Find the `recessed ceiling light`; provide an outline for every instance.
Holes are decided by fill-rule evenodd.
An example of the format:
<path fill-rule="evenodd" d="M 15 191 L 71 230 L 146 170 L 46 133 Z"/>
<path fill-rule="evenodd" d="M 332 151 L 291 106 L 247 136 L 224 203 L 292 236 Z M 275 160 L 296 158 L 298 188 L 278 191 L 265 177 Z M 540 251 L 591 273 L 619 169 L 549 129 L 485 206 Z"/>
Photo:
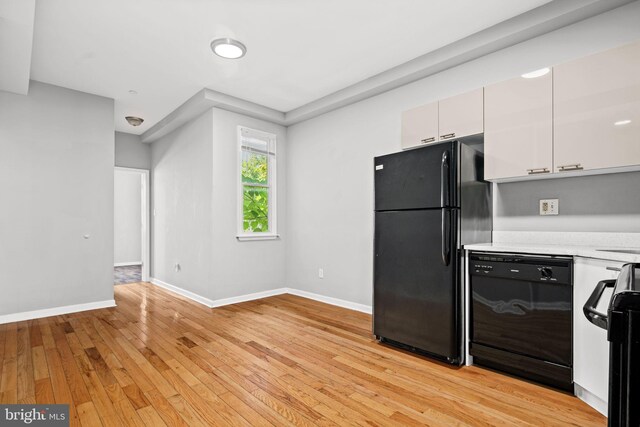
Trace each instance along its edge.
<path fill-rule="evenodd" d="M 629 119 L 625 120 L 616 121 L 614 124 L 614 125 L 619 126 L 625 125 L 631 123 L 631 120 L 627 120 Z"/>
<path fill-rule="evenodd" d="M 129 90 L 128 93 L 132 95 L 137 95 L 138 93 L 137 91 L 133 90 Z"/>
<path fill-rule="evenodd" d="M 213 52 L 217 55 L 224 58 L 231 59 L 238 59 L 242 57 L 246 54 L 246 47 L 240 42 L 236 40 L 228 38 L 219 38 L 221 39 L 216 39 L 211 42 L 210 46 Z"/>
<path fill-rule="evenodd" d="M 528 79 L 540 77 L 545 75 L 549 73 L 551 69 L 546 67 L 541 69 L 533 71 L 528 73 L 522 74 L 522 77 Z"/>
<path fill-rule="evenodd" d="M 128 123 L 132 126 L 136 127 L 141 125 L 144 121 L 142 118 L 133 116 L 126 116 L 125 118 Z"/>

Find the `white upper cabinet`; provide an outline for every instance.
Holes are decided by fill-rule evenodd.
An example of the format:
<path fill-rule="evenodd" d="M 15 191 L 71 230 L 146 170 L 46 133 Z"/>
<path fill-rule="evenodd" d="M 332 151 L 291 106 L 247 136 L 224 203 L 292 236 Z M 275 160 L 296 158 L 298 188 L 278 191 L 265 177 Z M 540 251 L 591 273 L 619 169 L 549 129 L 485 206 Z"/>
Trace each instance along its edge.
<path fill-rule="evenodd" d="M 518 180 L 528 177 L 558 177 L 573 171 L 569 176 L 598 173 L 640 169 L 640 41 L 556 66 L 549 73 L 533 78 L 517 78 L 406 111 L 402 115 L 402 148 L 406 149 L 427 143 L 484 133 L 485 157 L 485 180 Z"/>
<path fill-rule="evenodd" d="M 483 89 L 476 90 L 402 112 L 402 128 L 401 145 L 403 149 L 411 148 L 428 143 L 482 133 L 484 128 L 483 99 Z"/>
<path fill-rule="evenodd" d="M 439 101 L 439 140 L 455 138 L 482 133 L 484 129 L 483 104 L 483 88 L 476 90 Z"/>
<path fill-rule="evenodd" d="M 485 179 L 497 179 L 517 177 L 538 174 L 547 174 L 553 172 L 553 116 L 552 97 L 553 93 L 552 73 L 534 78 L 520 77 L 485 87 L 484 100 L 485 130 L 484 135 L 485 159 Z"/>
<path fill-rule="evenodd" d="M 415 108 L 402 113 L 401 145 L 403 149 L 414 147 L 426 143 L 438 141 L 438 102 Z"/>
<path fill-rule="evenodd" d="M 640 43 L 634 43 L 559 65 L 554 68 L 554 149 L 555 171 L 559 172 L 640 165 Z"/>

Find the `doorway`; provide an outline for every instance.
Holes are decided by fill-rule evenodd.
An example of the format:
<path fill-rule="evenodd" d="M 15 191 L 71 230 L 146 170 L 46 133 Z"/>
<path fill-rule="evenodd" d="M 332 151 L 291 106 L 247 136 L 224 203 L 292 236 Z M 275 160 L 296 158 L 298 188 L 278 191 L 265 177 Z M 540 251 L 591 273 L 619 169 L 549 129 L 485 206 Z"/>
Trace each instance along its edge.
<path fill-rule="evenodd" d="M 149 170 L 116 167 L 114 173 L 114 285 L 145 281 L 149 280 L 149 196 Z"/>

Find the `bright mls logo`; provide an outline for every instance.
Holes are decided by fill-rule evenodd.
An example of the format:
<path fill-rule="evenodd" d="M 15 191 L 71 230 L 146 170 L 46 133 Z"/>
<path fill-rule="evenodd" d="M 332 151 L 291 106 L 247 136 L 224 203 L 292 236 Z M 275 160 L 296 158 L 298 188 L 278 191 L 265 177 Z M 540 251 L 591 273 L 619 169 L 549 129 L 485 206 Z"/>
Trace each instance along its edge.
<path fill-rule="evenodd" d="M 69 426 L 69 405 L 19 405 L 0 405 L 0 426 L 44 426 L 48 427 Z"/>

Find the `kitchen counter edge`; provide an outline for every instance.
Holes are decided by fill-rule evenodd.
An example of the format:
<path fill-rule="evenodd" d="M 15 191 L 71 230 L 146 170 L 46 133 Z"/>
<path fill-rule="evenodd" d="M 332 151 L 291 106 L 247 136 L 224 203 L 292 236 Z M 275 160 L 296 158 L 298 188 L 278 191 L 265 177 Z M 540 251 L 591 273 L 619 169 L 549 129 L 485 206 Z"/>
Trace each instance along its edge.
<path fill-rule="evenodd" d="M 612 247 L 606 248 L 600 248 L 584 246 L 560 245 L 549 245 L 518 243 L 480 243 L 476 244 L 463 245 L 463 249 L 470 251 L 499 252 L 506 253 L 519 253 L 549 255 L 574 256 L 630 263 L 640 263 L 640 254 L 636 254 L 613 252 L 608 251 L 605 249 L 614 249 L 618 250 L 633 249 L 638 250 L 635 248 Z"/>

